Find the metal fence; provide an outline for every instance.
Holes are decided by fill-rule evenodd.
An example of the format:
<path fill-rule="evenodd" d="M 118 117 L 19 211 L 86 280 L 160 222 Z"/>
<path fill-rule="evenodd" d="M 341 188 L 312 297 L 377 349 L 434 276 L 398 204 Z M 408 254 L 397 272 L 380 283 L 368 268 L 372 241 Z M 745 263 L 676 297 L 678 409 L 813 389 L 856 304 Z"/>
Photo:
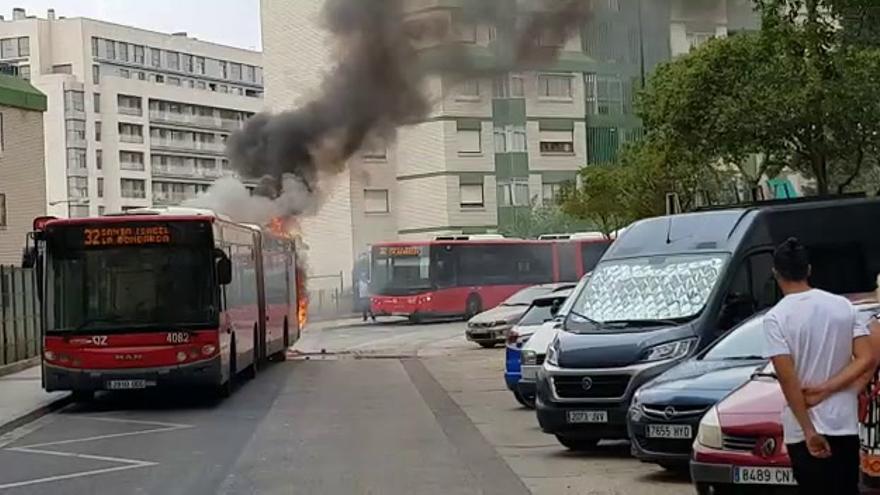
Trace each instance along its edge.
<path fill-rule="evenodd" d="M 311 319 L 331 318 L 353 314 L 354 308 L 351 290 L 346 290 L 344 283 L 344 277 L 343 272 L 337 274 L 327 275 L 312 275 L 308 277 L 309 315 Z"/>
<path fill-rule="evenodd" d="M 31 270 L 15 267 L 0 266 L 0 365 L 9 364 L 39 355 L 40 349 L 40 310 L 34 278 Z"/>

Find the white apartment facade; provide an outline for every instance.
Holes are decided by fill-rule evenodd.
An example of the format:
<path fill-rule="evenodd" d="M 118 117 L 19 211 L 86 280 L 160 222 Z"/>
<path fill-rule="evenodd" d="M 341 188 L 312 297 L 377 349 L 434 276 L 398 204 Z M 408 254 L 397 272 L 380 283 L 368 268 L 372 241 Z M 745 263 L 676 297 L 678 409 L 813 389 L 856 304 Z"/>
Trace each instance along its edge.
<path fill-rule="evenodd" d="M 48 215 L 80 217 L 146 206 L 176 204 L 195 196 L 223 174 L 232 173 L 224 155 L 226 139 L 243 121 L 264 107 L 261 53 L 197 40 L 182 33 L 166 34 L 84 18 L 58 18 L 51 9 L 45 18 L 27 15 L 22 8 L 14 10 L 12 19 L 0 20 L 0 64 L 13 67 L 48 97 L 48 109 L 45 114 L 46 197 Z"/>
<path fill-rule="evenodd" d="M 332 196 L 318 216 L 303 223 L 313 271 L 320 274 L 351 273 L 354 260 L 372 244 L 381 241 L 427 239 L 437 235 L 493 232 L 525 213 L 535 203 L 550 202 L 583 165 L 609 162 L 622 144 L 641 135 L 641 125 L 633 110 L 633 94 L 655 65 L 714 37 L 758 26 L 748 0 L 593 0 L 594 12 L 587 26 L 563 40 L 551 33 L 539 42 L 562 48 L 559 60 L 543 68 L 478 80 L 459 81 L 438 76 L 428 79 L 427 90 L 435 108 L 422 124 L 400 129 L 395 143 L 367 145 L 368 149 L 351 160 L 351 171 L 337 180 Z M 321 27 L 320 14 L 323 0 L 261 0 L 267 103 L 273 111 L 291 108 L 306 101 L 330 69 L 332 41 Z M 492 60 L 500 41 L 501 26 L 461 24 L 456 13 L 464 0 L 408 0 L 407 14 L 412 22 L 431 21 L 438 39 L 419 40 L 427 57 L 451 43 L 475 57 Z"/>

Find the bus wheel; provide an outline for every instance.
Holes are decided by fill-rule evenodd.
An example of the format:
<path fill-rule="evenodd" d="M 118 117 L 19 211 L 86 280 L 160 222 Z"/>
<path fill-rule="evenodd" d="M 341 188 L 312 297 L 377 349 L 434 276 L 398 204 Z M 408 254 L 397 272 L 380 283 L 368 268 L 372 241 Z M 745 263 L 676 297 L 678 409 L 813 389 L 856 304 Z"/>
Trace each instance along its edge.
<path fill-rule="evenodd" d="M 90 402 L 94 400 L 95 392 L 91 390 L 76 390 L 72 392 L 72 398 L 73 402 L 86 403 Z"/>
<path fill-rule="evenodd" d="M 465 318 L 469 320 L 476 315 L 482 312 L 482 303 L 480 297 L 476 294 L 471 294 L 468 298 L 466 304 Z"/>

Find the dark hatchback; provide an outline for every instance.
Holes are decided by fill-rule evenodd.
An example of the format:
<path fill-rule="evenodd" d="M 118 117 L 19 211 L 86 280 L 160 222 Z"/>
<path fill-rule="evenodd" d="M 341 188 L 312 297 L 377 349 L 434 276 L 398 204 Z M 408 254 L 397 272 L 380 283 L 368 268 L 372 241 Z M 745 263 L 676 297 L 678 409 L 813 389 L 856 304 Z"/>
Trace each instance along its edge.
<path fill-rule="evenodd" d="M 767 362 L 763 357 L 763 313 L 749 319 L 720 338 L 696 356 L 672 368 L 645 385 L 635 393 L 628 413 L 628 429 L 634 456 L 643 461 L 656 463 L 668 469 L 686 470 L 691 456 L 693 442 L 703 415 L 715 404 L 734 390 L 748 381 L 756 369 Z"/>

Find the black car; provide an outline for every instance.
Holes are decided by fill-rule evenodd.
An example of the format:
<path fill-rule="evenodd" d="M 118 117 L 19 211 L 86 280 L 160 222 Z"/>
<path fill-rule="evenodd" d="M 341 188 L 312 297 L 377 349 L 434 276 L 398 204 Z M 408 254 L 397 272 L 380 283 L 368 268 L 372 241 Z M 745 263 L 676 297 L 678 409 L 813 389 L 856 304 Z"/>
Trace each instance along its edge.
<path fill-rule="evenodd" d="M 691 455 L 692 445 L 700 422 L 706 411 L 731 392 L 747 381 L 758 367 L 767 363 L 762 356 L 764 339 L 763 334 L 763 313 L 748 320 L 719 339 L 698 355 L 672 368 L 644 386 L 635 393 L 628 415 L 628 427 L 633 454 L 640 460 L 657 463 L 669 469 L 686 470 Z"/>

